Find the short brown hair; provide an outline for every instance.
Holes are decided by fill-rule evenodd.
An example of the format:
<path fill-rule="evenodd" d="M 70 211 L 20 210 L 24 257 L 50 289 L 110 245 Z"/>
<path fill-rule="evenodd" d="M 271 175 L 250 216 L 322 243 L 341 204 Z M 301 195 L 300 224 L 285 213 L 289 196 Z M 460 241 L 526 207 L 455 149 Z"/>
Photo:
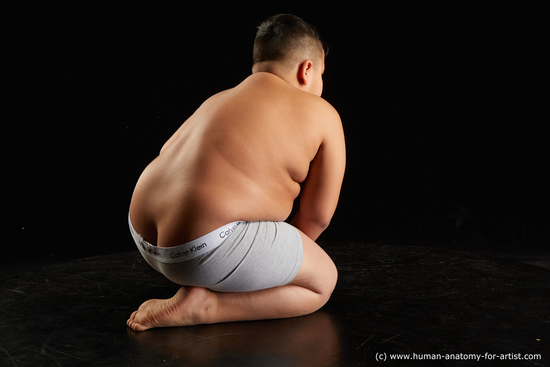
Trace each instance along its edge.
<path fill-rule="evenodd" d="M 323 50 L 326 56 L 328 53 L 328 46 L 324 41 L 316 27 L 296 16 L 289 14 L 280 14 L 269 18 L 259 25 L 254 43 L 253 56 L 253 64 L 266 61 L 285 61 L 285 59 L 294 58 L 297 54 L 311 56 L 321 57 Z"/>

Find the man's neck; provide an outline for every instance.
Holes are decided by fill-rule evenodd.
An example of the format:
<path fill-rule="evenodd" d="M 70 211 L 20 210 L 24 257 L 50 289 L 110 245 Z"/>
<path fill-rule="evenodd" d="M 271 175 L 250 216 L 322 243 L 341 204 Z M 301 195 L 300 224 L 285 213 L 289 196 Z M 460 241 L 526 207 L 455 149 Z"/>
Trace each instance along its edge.
<path fill-rule="evenodd" d="M 267 73 L 273 75 L 277 77 L 289 85 L 299 89 L 299 86 L 296 79 L 292 72 L 289 72 L 275 62 L 261 62 L 263 63 L 258 63 L 253 66 L 252 72 L 253 74 L 262 73 Z"/>

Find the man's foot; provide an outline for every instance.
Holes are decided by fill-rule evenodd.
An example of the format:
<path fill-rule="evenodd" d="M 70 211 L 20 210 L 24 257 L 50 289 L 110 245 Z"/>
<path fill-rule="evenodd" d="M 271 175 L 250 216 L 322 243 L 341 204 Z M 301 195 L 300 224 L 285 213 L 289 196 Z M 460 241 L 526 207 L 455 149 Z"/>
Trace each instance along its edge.
<path fill-rule="evenodd" d="M 188 326 L 206 323 L 206 314 L 216 305 L 214 293 L 206 288 L 194 287 L 182 287 L 172 298 L 163 300 L 153 299 L 145 302 L 132 314 L 127 322 L 128 326 L 135 331 L 143 331 L 151 328 L 160 327 Z"/>

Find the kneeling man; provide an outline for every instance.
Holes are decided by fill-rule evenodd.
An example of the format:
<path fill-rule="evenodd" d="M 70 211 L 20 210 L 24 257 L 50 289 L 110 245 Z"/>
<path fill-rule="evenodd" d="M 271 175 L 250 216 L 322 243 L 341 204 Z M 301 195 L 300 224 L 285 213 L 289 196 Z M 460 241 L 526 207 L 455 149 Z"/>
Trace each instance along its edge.
<path fill-rule="evenodd" d="M 336 284 L 337 270 L 329 256 L 314 242 L 329 224 L 337 205 L 345 167 L 344 135 L 339 115 L 331 105 L 321 98 L 326 47 L 315 27 L 293 15 L 276 15 L 259 25 L 254 45 L 252 75 L 234 88 L 217 94 L 205 101 L 163 146 L 159 156 L 144 170 L 135 188 L 130 207 L 129 222 L 131 232 L 140 252 L 151 266 L 182 287 L 171 299 L 145 301 L 126 323 L 134 330 L 142 331 L 150 328 L 291 317 L 309 314 L 321 308 L 328 300 Z M 300 208 L 289 224 L 285 222 L 300 193 Z"/>

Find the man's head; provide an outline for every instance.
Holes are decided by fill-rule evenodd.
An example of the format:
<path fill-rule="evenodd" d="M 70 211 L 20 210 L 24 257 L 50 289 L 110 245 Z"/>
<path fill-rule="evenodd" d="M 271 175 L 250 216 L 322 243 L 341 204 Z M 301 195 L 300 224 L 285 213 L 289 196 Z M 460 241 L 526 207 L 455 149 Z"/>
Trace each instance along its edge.
<path fill-rule="evenodd" d="M 319 80 L 324 70 L 324 58 L 328 52 L 328 48 L 315 27 L 296 16 L 287 14 L 279 14 L 264 21 L 258 28 L 254 44 L 253 55 L 253 71 L 265 71 L 281 73 L 298 77 L 298 85 L 307 86 L 314 89 L 309 91 L 319 95 L 322 91 L 322 80 L 319 88 Z"/>

